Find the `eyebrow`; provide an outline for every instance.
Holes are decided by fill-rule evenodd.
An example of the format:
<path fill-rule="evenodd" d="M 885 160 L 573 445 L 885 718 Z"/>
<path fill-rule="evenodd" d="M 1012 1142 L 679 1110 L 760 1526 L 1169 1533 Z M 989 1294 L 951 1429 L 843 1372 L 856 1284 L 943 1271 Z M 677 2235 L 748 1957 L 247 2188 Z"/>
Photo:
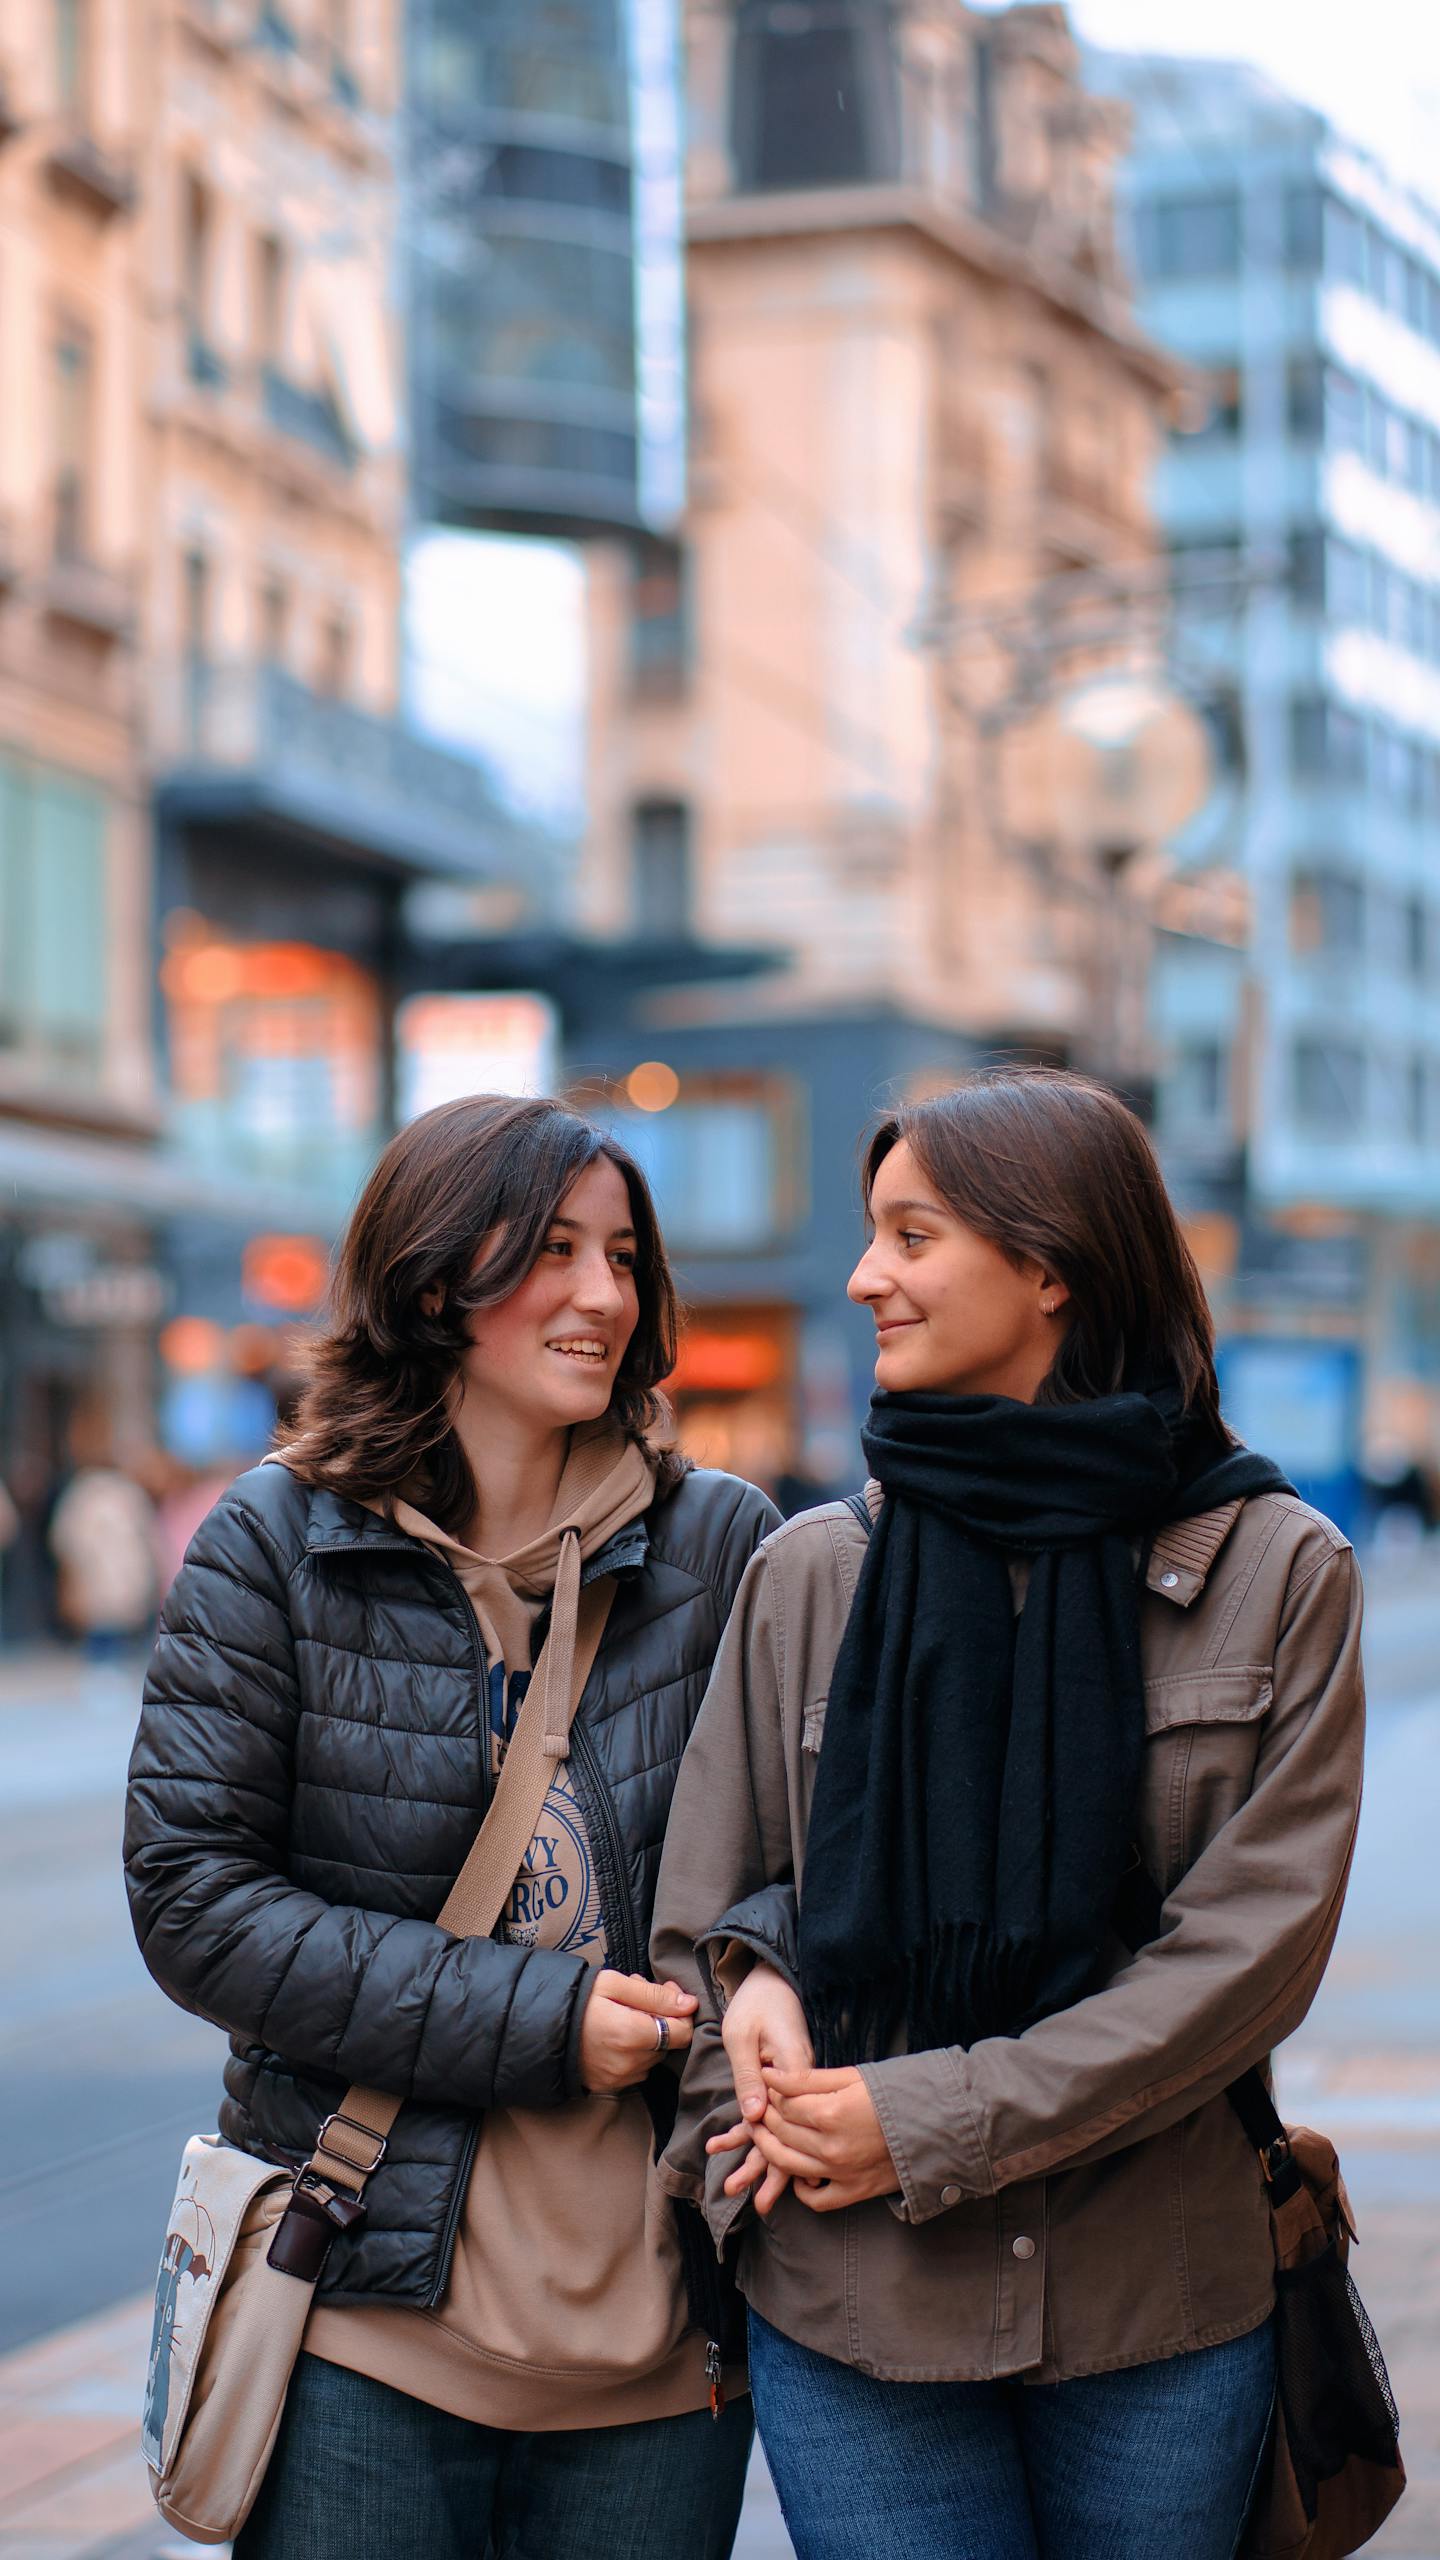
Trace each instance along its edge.
<path fill-rule="evenodd" d="M 558 1215 L 549 1222 L 551 1228 L 560 1227 L 578 1233 L 583 1232 L 583 1222 L 572 1218 Z M 632 1241 L 636 1240 L 636 1232 L 632 1226 L 623 1226 L 610 1231 L 610 1241 L 628 1239 Z"/>
<path fill-rule="evenodd" d="M 948 1214 L 939 1203 L 921 1198 L 908 1198 L 884 1204 L 883 1214 L 899 1214 L 905 1212 L 917 1212 L 940 1218 Z"/>

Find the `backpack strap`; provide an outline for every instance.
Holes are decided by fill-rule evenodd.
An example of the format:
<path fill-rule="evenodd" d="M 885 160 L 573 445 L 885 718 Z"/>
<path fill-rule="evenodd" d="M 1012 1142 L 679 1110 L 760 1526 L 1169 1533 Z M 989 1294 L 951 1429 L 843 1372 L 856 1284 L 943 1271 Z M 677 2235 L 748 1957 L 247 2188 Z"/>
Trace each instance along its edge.
<path fill-rule="evenodd" d="M 858 1520 L 867 1537 L 873 1534 L 874 1522 L 865 1494 L 862 1490 L 845 1497 L 846 1506 Z"/>

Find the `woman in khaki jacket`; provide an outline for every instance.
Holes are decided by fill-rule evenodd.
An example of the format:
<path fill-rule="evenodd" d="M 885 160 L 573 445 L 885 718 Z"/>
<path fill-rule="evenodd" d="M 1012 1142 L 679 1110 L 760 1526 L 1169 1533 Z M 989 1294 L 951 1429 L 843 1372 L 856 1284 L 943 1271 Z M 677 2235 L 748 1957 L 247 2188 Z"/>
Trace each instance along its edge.
<path fill-rule="evenodd" d="M 768 1538 L 748 1569 L 678 1784 L 658 1891 L 653 1965 L 700 1994 L 701 2011 L 663 2177 L 702 2206 L 749 2299 L 755 2412 L 800 2559 L 1230 2560 L 1241 2534 L 1273 2403 L 1273 2257 L 1260 2167 L 1223 2092 L 1304 2017 L 1333 1943 L 1353 1841 L 1363 1761 L 1358 1582 L 1347 1542 L 1222 1426 L 1205 1299 L 1143 1130 L 1110 1094 L 1060 1073 L 999 1072 L 905 1110 L 879 1129 L 865 1167 L 870 1241 L 848 1288 L 878 1327 L 866 1499 L 809 1513 Z M 1120 1933 L 1139 1858 L 1165 1899 L 1158 1932 Z"/>

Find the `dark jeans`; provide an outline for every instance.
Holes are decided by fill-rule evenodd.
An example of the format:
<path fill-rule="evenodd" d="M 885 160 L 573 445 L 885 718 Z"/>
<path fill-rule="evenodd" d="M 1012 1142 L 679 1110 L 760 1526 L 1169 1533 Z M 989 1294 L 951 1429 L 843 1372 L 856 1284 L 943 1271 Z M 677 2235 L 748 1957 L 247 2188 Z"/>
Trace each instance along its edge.
<path fill-rule="evenodd" d="M 1266 2434 L 1275 2385 L 1271 2325 L 1238 2340 L 1125 2370 L 1051 2385 L 881 2382 L 792 2342 L 750 2312 L 750 2378 L 761 2439 L 799 2560 L 873 2560 L 890 2553 L 921 2560 L 1233 2560 Z"/>
<path fill-rule="evenodd" d="M 517 2434 L 466 2421 L 303 2352 L 298 2360 L 272 2462 L 252 2515 L 234 2544 L 234 2560 L 729 2560 L 743 2497 L 752 2426 L 749 2400 L 732 2401 L 718 2423 L 707 2411 L 601 2429 Z"/>

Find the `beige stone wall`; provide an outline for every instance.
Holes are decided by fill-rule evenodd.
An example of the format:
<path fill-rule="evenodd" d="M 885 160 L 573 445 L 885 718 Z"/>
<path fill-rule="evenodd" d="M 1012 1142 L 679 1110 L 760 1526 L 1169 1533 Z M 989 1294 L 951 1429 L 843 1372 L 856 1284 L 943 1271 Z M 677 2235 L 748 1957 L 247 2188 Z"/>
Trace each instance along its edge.
<path fill-rule="evenodd" d="M 1110 244 L 1109 170 L 1117 138 L 1109 110 L 1082 97 L 1061 12 L 1023 12 L 998 41 L 999 74 L 1014 87 L 1001 123 L 1004 203 L 979 214 L 965 129 L 975 86 L 967 11 L 918 6 L 902 11 L 903 163 L 899 182 L 747 197 L 731 192 L 725 11 L 699 4 L 691 11 L 689 205 L 693 474 L 684 536 L 692 561 L 694 652 L 692 681 L 668 703 L 635 702 L 626 673 L 629 606 L 624 562 L 611 553 L 591 563 L 593 833 L 583 883 L 589 921 L 608 931 L 633 922 L 628 853 L 632 805 L 650 796 L 684 796 L 694 805 L 698 929 L 721 940 L 786 942 L 795 968 L 752 998 L 763 1006 L 889 997 L 962 1028 L 1084 1048 L 1097 1004 L 1097 934 L 1111 928 L 1088 888 L 1018 856 L 1009 825 L 993 825 L 971 704 L 994 705 L 1016 675 L 1010 653 L 940 641 L 946 610 L 1003 609 L 1056 577 L 1154 550 L 1145 490 L 1169 376 L 1134 333 Z"/>

